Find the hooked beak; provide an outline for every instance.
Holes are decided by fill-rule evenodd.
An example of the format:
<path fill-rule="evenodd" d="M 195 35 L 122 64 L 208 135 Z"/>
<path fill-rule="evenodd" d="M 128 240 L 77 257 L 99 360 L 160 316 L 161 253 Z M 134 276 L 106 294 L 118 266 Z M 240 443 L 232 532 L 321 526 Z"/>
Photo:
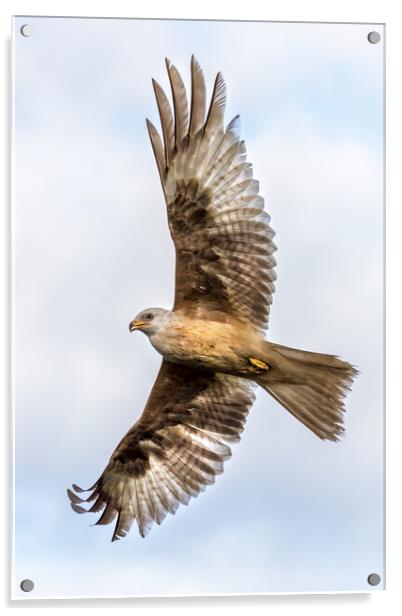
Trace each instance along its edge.
<path fill-rule="evenodd" d="M 134 319 L 129 325 L 129 331 L 132 332 L 141 329 L 146 323 L 146 321 L 145 321 Z"/>

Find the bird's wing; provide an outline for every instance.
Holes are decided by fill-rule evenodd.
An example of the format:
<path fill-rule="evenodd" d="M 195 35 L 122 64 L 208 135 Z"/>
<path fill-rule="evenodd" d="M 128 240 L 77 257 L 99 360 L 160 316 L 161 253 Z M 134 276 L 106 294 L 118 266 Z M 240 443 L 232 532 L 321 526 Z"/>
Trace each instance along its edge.
<path fill-rule="evenodd" d="M 173 114 L 165 93 L 158 83 L 153 82 L 161 123 L 163 141 L 153 124 L 147 119 L 148 129 L 160 176 L 167 206 L 169 227 L 176 250 L 176 284 L 174 309 L 208 316 L 219 310 L 263 329 L 267 326 L 275 279 L 274 268 L 276 264 L 273 254 L 275 246 L 272 240 L 274 233 L 269 225 L 270 218 L 264 210 L 264 201 L 258 194 L 259 184 L 252 176 L 251 164 L 247 162 L 245 144 L 239 137 L 239 120 L 237 115 L 224 130 L 223 120 L 226 94 L 224 80 L 219 72 L 216 78 L 209 109 L 205 117 L 206 93 L 203 72 L 193 56 L 191 66 L 191 106 L 189 111 L 185 88 L 177 69 L 167 61 L 167 66 L 173 101 Z"/>
<path fill-rule="evenodd" d="M 89 497 L 85 499 L 77 494 L 85 491 L 75 485 L 68 492 L 73 509 L 79 513 L 89 512 L 102 512 L 96 524 L 107 524 L 116 519 L 112 540 L 120 539 L 127 534 L 132 524 L 136 519 L 141 536 L 146 536 L 154 521 L 160 524 L 168 512 L 175 513 L 180 503 L 187 505 L 190 499 L 215 481 L 215 476 L 223 472 L 223 463 L 232 455 L 228 443 L 238 441 L 254 396 L 252 385 L 248 381 L 227 375 L 203 372 L 163 360 L 160 371 L 142 415 L 117 446 L 101 476 L 91 488 Z M 88 509 L 82 506 L 86 503 L 93 503 Z"/>

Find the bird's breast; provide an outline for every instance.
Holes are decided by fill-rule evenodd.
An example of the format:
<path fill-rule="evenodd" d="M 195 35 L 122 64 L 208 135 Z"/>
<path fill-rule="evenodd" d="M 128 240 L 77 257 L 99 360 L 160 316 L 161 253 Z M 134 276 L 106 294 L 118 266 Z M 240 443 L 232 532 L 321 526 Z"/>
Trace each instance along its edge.
<path fill-rule="evenodd" d="M 224 372 L 233 372 L 239 365 L 239 353 L 243 354 L 245 344 L 243 338 L 248 336 L 240 329 L 229 323 L 192 319 L 176 319 L 165 328 L 152 337 L 151 342 L 155 348 L 166 360 L 176 363 L 181 363 L 196 368 Z"/>

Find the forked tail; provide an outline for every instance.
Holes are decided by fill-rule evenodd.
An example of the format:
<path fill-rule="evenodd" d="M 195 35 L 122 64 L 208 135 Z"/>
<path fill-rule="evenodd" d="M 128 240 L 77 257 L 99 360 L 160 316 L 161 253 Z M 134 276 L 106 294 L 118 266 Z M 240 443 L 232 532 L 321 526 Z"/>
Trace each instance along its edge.
<path fill-rule="evenodd" d="M 320 438 L 336 441 L 343 431 L 343 415 L 345 410 L 343 400 L 358 372 L 352 365 L 335 356 L 305 351 L 266 342 L 269 370 L 255 378 L 256 382 L 261 386 L 293 415 Z"/>

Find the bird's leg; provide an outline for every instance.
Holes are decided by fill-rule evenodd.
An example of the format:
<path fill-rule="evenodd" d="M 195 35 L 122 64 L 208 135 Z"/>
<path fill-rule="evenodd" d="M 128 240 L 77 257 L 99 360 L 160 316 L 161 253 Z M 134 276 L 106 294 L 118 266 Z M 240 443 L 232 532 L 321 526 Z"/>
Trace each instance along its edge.
<path fill-rule="evenodd" d="M 248 361 L 249 361 L 251 365 L 249 368 L 250 371 L 256 373 L 260 373 L 269 370 L 269 366 L 264 362 L 258 359 L 249 356 Z"/>

